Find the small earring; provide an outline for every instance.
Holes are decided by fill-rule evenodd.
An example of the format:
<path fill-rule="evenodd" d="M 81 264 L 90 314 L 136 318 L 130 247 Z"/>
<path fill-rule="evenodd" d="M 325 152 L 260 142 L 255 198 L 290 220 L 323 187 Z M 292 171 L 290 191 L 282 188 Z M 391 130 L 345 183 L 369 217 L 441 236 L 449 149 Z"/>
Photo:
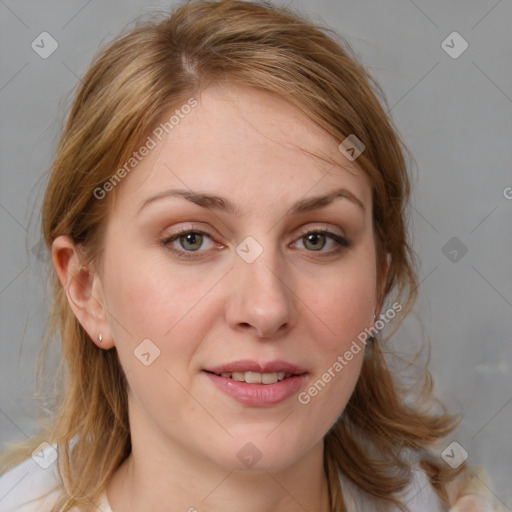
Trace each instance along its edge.
<path fill-rule="evenodd" d="M 98 339 L 99 337 L 99 343 L 102 343 L 103 337 L 101 333 L 100 332 Z"/>

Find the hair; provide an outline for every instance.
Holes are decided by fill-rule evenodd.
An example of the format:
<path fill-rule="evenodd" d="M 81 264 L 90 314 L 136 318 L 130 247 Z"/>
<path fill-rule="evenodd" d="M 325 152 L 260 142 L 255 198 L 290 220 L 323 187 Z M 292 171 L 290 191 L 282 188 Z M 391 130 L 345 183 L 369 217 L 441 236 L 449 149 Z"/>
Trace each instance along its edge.
<path fill-rule="evenodd" d="M 98 200 L 93 191 L 106 183 L 161 120 L 164 115 L 211 85 L 229 84 L 253 87 L 273 94 L 293 104 L 340 142 L 353 133 L 366 146 L 356 162 L 371 180 L 373 204 L 373 225 L 377 259 L 377 280 L 382 300 L 396 300 L 404 307 L 396 318 L 393 333 L 412 308 L 417 297 L 418 280 L 414 253 L 408 241 L 406 209 L 410 193 L 405 146 L 386 109 L 386 100 L 381 88 L 356 57 L 348 42 L 328 28 L 315 24 L 286 8 L 234 0 L 187 2 L 172 13 L 139 20 L 100 51 L 81 80 L 57 148 L 42 206 L 42 232 L 49 251 L 56 236 L 69 235 L 82 250 L 83 262 L 100 269 L 111 200 Z M 424 365 L 415 402 L 406 399 L 405 389 L 385 358 L 384 341 L 377 336 L 366 347 L 362 369 L 354 391 L 343 413 L 324 438 L 324 466 L 328 479 L 332 512 L 347 510 L 338 474 L 342 475 L 361 492 L 382 504 L 381 510 L 392 505 L 407 510 L 398 495 L 411 482 L 413 463 L 403 454 L 411 452 L 443 502 L 447 503 L 446 485 L 463 469 L 451 470 L 432 448 L 455 428 L 458 422 L 434 396 L 431 375 Z M 54 269 L 49 265 L 53 299 L 47 335 L 41 348 L 41 369 L 51 344 L 60 332 L 62 357 L 56 377 L 54 410 L 39 435 L 11 450 L 5 458 L 4 471 L 25 459 L 42 440 L 57 444 L 59 473 L 63 483 L 60 496 L 52 511 L 63 511 L 75 506 L 88 510 L 104 490 L 109 479 L 131 452 L 126 380 L 115 349 L 103 350 L 94 344 L 73 313 Z"/>

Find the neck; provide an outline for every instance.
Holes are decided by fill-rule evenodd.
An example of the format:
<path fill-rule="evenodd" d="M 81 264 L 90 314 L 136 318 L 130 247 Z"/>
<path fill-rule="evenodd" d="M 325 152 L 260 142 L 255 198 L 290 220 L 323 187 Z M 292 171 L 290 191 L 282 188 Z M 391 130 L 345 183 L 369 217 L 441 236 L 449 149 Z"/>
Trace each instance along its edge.
<path fill-rule="evenodd" d="M 307 510 L 330 512 L 328 483 L 323 466 L 323 439 L 288 467 L 276 471 L 230 470 L 219 466 L 205 456 L 191 452 L 167 437 L 160 436 L 153 431 L 150 436 L 131 425 L 132 437 L 132 452 L 114 474 L 107 486 L 107 496 L 114 512 L 166 512 L 170 511 L 197 512 L 240 512 L 303 512 Z"/>

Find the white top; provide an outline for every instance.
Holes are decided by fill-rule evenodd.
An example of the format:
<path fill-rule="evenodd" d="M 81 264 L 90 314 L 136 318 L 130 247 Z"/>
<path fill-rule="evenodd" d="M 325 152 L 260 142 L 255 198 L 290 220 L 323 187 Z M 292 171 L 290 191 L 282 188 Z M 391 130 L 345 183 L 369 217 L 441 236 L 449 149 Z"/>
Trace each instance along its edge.
<path fill-rule="evenodd" d="M 33 456 L 11 470 L 0 476 L 0 512 L 48 512 L 58 496 L 60 484 L 56 461 L 57 452 L 53 446 L 46 444 L 40 452 L 34 452 Z M 403 494 L 404 498 L 403 502 L 408 506 L 411 512 L 446 512 L 447 508 L 443 505 L 431 486 L 427 476 L 422 470 L 415 470 L 413 479 L 410 485 Z M 371 512 L 378 511 L 379 507 L 367 499 L 361 497 L 352 483 L 346 480 L 340 475 L 343 492 L 347 507 L 350 512 Z M 97 512 L 113 512 L 109 504 L 106 494 L 103 494 L 97 504 Z"/>

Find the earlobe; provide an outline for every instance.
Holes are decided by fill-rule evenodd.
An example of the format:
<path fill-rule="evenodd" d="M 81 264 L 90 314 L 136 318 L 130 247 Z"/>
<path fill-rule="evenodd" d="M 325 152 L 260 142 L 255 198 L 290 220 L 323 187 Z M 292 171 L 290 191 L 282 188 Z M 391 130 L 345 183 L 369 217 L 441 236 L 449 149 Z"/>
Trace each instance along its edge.
<path fill-rule="evenodd" d="M 56 238 L 52 244 L 52 255 L 53 263 L 66 295 L 69 304 L 79 322 L 87 332 L 94 343 L 101 348 L 109 349 L 115 346 L 104 304 L 105 304 L 100 277 L 88 266 L 82 264 L 78 249 L 70 237 L 62 235 Z"/>

